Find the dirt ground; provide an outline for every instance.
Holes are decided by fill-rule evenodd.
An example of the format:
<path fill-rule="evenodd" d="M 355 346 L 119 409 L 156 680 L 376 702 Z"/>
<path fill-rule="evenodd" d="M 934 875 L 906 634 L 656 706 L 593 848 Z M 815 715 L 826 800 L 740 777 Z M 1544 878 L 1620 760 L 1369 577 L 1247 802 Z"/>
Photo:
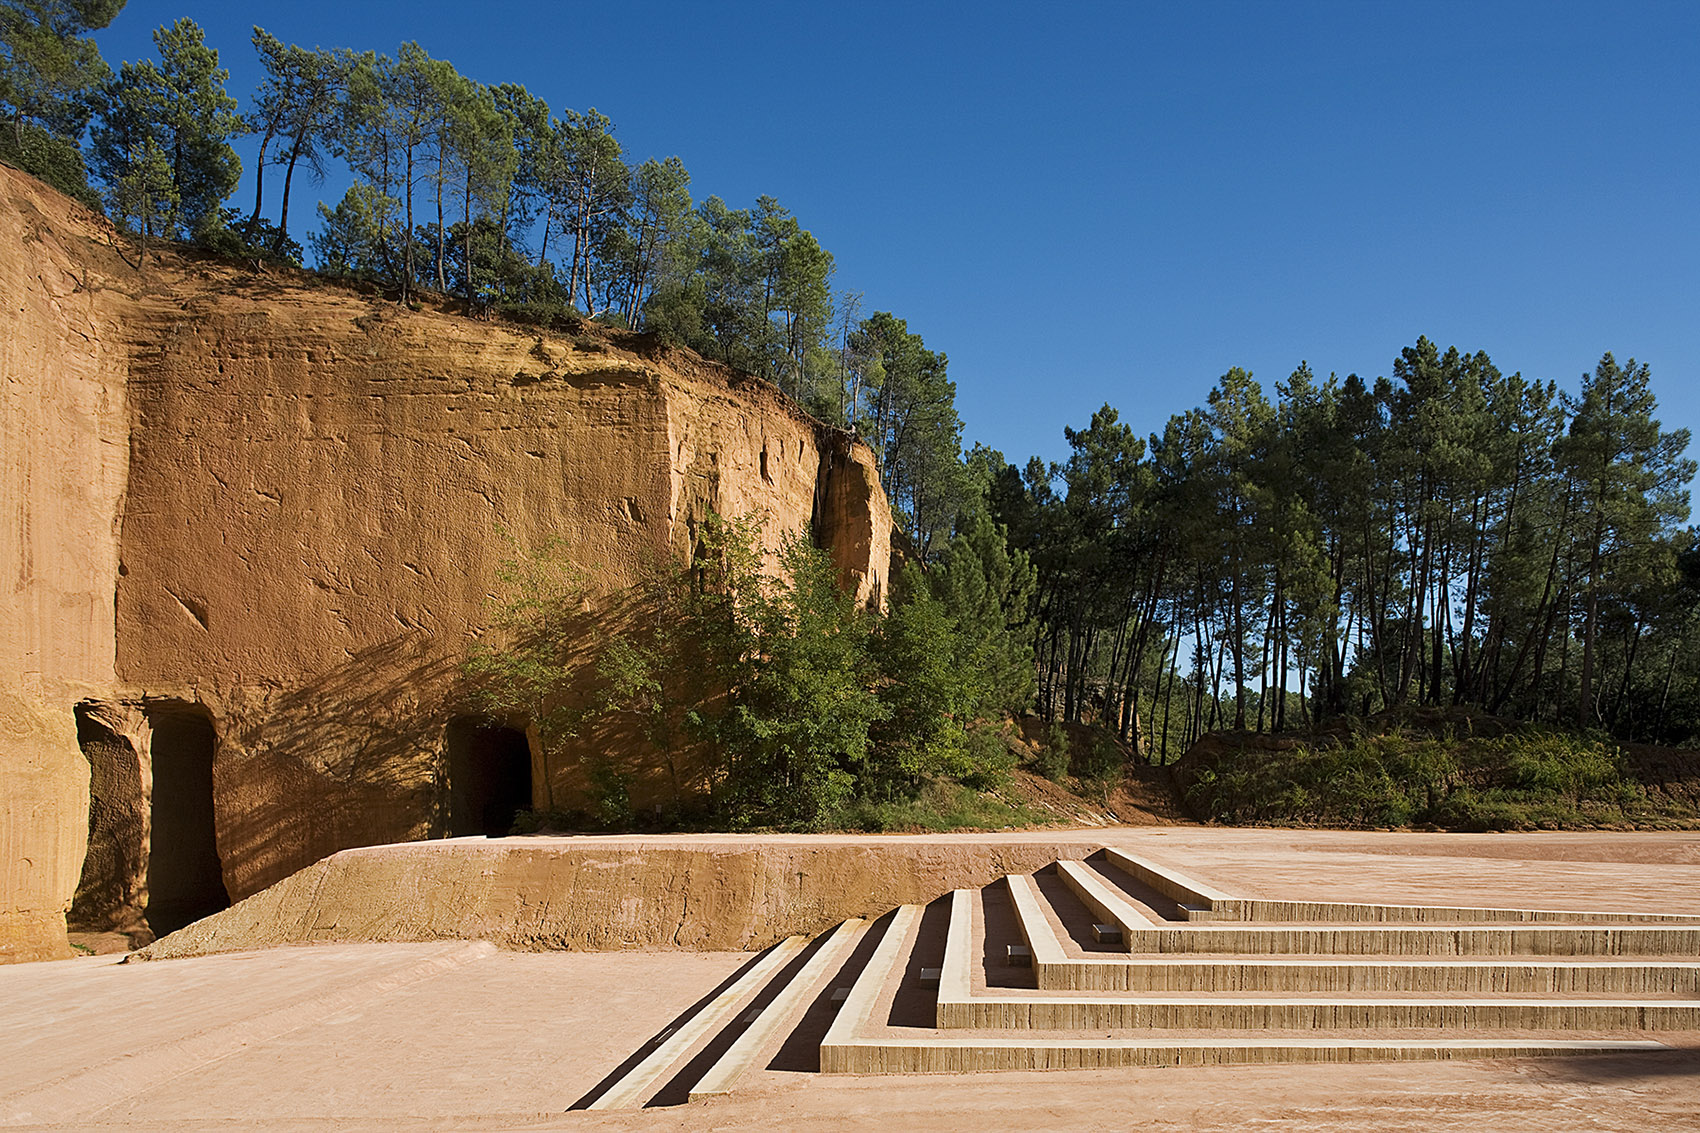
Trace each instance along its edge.
<path fill-rule="evenodd" d="M 0 968 L 0 1127 L 32 1129 L 337 1130 L 631 1129 L 1010 1130 L 1058 1129 L 1343 1130 L 1700 1130 L 1700 1049 L 1691 1043 L 1665 1052 L 1556 1059 L 875 1077 L 826 1077 L 795 1068 L 761 1070 L 726 1097 L 623 1114 L 571 1109 L 649 1041 L 750 961 L 748 953 L 515 953 L 479 941 L 299 947 L 134 965 L 106 956 Z M 1449 903 L 1700 912 L 1700 834 L 1438 835 L 1146 828 L 1106 830 L 1104 840 L 1162 860 L 1229 891 L 1409 901 L 1445 896 Z"/>

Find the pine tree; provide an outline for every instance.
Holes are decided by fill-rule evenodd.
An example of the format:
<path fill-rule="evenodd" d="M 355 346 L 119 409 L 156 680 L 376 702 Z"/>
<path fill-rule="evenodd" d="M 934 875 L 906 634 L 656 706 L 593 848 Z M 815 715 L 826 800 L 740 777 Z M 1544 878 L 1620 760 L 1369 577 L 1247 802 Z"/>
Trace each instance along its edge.
<path fill-rule="evenodd" d="M 118 80 L 107 87 L 107 100 L 94 129 L 94 170 L 112 188 L 132 172 L 132 164 L 146 154 L 149 138 L 164 152 L 169 163 L 175 202 L 164 228 L 169 235 L 204 232 L 220 224 L 219 207 L 240 181 L 241 164 L 229 140 L 247 131 L 247 124 L 237 112 L 237 102 L 224 89 L 229 73 L 218 65 L 218 51 L 206 46 L 201 28 L 186 17 L 153 33 L 160 61 L 123 64 Z"/>
<path fill-rule="evenodd" d="M 1688 519 L 1688 483 L 1697 471 L 1695 462 L 1682 456 L 1690 438 L 1688 429 L 1665 431 L 1655 417 L 1656 403 L 1649 384 L 1649 368 L 1632 360 L 1620 367 L 1608 351 L 1590 375 L 1584 375 L 1579 396 L 1566 400 L 1571 412 L 1570 430 L 1556 448 L 1560 467 L 1575 487 L 1579 505 L 1574 528 L 1582 542 L 1586 563 L 1582 596 L 1582 657 L 1576 719 L 1583 727 L 1599 719 L 1595 673 L 1602 595 L 1611 574 L 1622 567 L 1637 549 Z"/>
<path fill-rule="evenodd" d="M 112 214 L 123 221 L 131 223 L 139 238 L 138 268 L 145 267 L 149 239 L 163 233 L 169 218 L 177 212 L 179 203 L 170 165 L 165 152 L 151 136 L 141 140 L 141 152 L 133 156 L 126 171 L 109 190 L 108 198 Z"/>
<path fill-rule="evenodd" d="M 250 128 L 261 136 L 255 177 L 255 201 L 250 223 L 259 220 L 262 211 L 268 151 L 274 141 L 278 147 L 273 163 L 283 165 L 284 175 L 277 232 L 279 248 L 287 238 L 292 184 L 297 167 L 304 167 L 315 181 L 322 179 L 341 117 L 349 79 L 357 65 L 371 63 L 370 55 L 363 60 L 347 49 L 330 51 L 285 45 L 259 27 L 253 28 L 253 42 L 267 75 L 256 95 Z"/>
<path fill-rule="evenodd" d="M 110 73 L 89 33 L 107 27 L 124 6 L 124 0 L 0 0 L 0 116 L 10 120 L 0 130 L 0 156 L 69 194 L 95 203 L 87 184 L 87 172 L 78 145 Z"/>

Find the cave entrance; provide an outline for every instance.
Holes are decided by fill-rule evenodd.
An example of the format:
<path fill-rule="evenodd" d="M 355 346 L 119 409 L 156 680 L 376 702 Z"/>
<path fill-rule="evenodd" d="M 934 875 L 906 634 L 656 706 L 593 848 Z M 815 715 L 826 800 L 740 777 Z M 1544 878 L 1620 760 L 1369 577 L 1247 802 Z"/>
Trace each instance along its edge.
<path fill-rule="evenodd" d="M 217 851 L 212 771 L 217 738 L 212 723 L 204 715 L 186 711 L 149 712 L 152 735 L 152 826 L 147 871 L 147 921 L 155 936 L 162 936 L 231 905 Z"/>
<path fill-rule="evenodd" d="M 517 813 L 532 806 L 532 765 L 529 741 L 523 731 L 477 718 L 458 718 L 449 724 L 446 735 L 449 769 L 449 836 L 485 834 L 494 838 L 508 834 Z"/>

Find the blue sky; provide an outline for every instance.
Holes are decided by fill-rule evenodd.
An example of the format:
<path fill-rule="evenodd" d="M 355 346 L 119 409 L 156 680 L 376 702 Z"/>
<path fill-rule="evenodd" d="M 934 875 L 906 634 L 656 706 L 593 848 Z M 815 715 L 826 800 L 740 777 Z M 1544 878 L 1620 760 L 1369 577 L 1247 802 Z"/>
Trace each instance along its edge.
<path fill-rule="evenodd" d="M 99 40 L 109 63 L 151 55 L 151 29 L 186 14 L 204 26 L 245 105 L 260 76 L 248 39 L 253 23 L 292 43 L 390 51 L 410 39 L 482 82 L 518 81 L 558 109 L 595 107 L 611 117 L 630 158 L 681 156 L 698 199 L 716 193 L 737 207 L 772 193 L 837 257 L 837 286 L 865 292 L 865 310 L 890 309 L 949 357 L 967 434 L 1016 460 L 1067 453 L 1061 430 L 1109 401 L 1143 433 L 1199 403 L 1229 366 L 1248 367 L 1269 390 L 1304 359 L 1319 373 L 1386 375 L 1398 350 L 1420 336 L 1490 354 L 1500 368 L 1572 387 L 1604 350 L 1649 362 L 1666 426 L 1700 427 L 1700 4 L 1294 3 L 1047 5 L 993 3 L 575 4 L 133 0 Z"/>

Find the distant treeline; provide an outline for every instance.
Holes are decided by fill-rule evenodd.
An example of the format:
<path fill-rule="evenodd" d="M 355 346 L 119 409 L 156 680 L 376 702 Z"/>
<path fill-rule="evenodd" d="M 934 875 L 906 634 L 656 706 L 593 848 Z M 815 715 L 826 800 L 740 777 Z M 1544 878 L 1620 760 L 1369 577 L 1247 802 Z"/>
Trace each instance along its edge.
<path fill-rule="evenodd" d="M 1575 394 L 1499 371 L 1484 353 L 1443 352 L 1424 337 L 1395 360 L 1392 380 L 1319 379 L 1303 364 L 1268 397 L 1247 372 L 1231 369 L 1209 395 L 1207 406 L 1173 417 L 1161 432 L 1143 439 L 1107 405 L 1083 429 L 1066 431 L 1073 453 L 1062 465 L 1001 466 L 990 491 L 993 515 L 1037 567 L 1036 636 L 1041 710 L 1068 719 L 1100 719 L 1159 759 L 1171 758 L 1211 729 L 1307 729 L 1333 718 L 1422 705 L 1468 706 L 1518 718 L 1605 728 L 1618 736 L 1686 742 L 1700 729 L 1700 546 L 1688 520 L 1689 431 L 1660 428 L 1647 367 L 1605 355 Z"/>

